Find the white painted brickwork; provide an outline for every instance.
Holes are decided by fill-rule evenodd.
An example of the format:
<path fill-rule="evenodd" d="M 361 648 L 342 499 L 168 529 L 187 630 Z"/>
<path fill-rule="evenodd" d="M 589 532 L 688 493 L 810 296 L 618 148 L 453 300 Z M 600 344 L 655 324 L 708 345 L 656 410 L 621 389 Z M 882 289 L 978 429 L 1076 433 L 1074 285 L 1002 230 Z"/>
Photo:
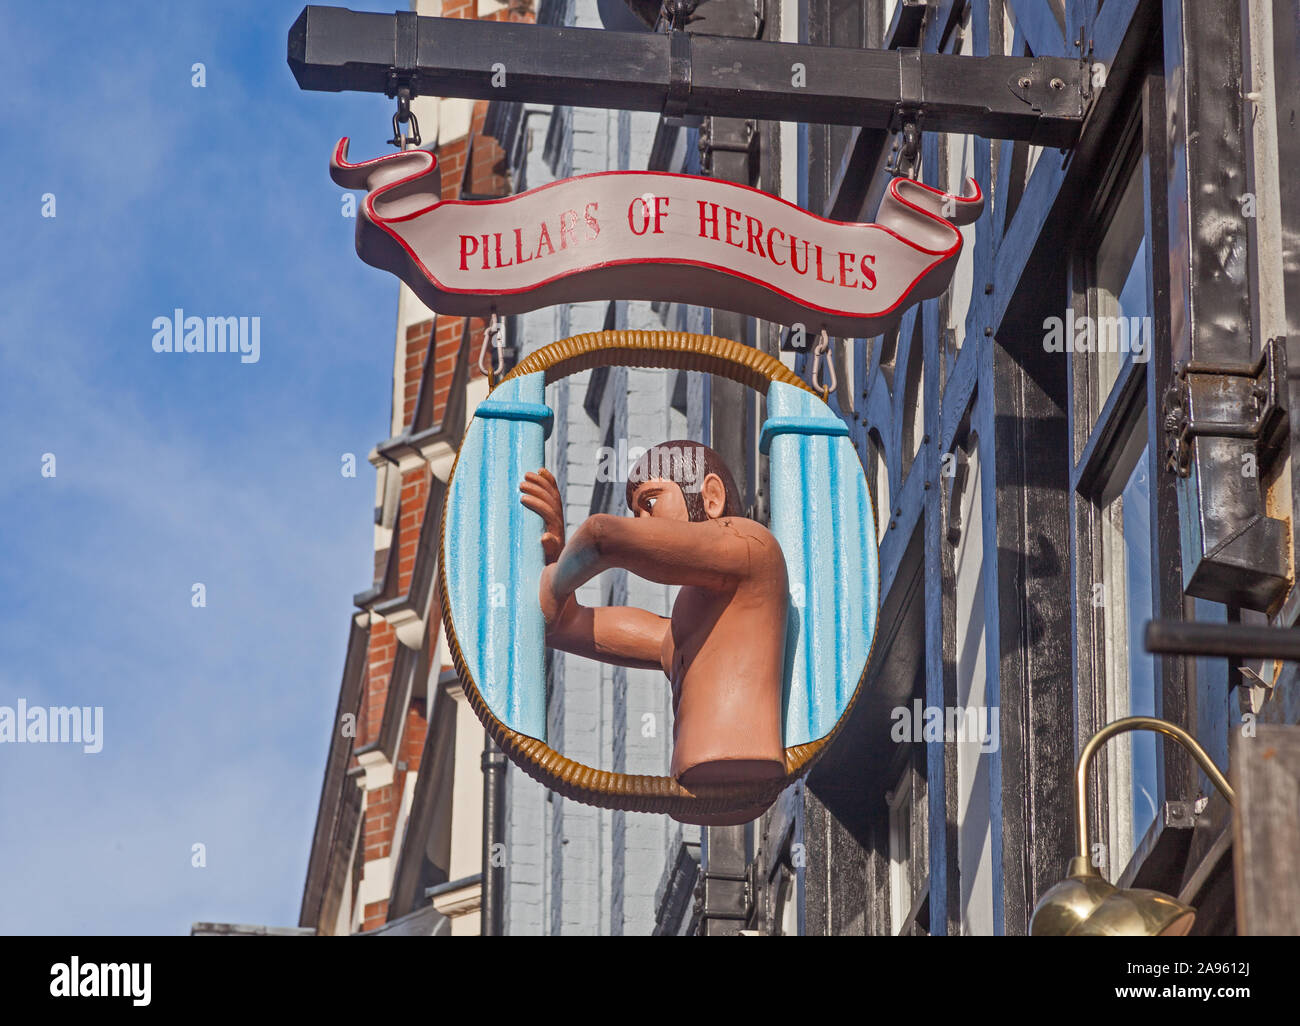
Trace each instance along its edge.
<path fill-rule="evenodd" d="M 699 828 L 681 826 L 665 816 L 599 810 L 554 797 L 512 765 L 507 772 L 507 932 L 511 934 L 646 935 L 654 928 L 656 888 L 682 840 L 698 840 Z M 663 673 L 610 667 L 560 653 L 553 668 L 550 744 L 570 757 L 595 766 L 631 773 L 665 774 L 669 765 L 672 735 L 670 691 Z M 571 532 L 591 513 L 598 448 L 606 443 L 608 427 L 630 447 L 688 435 L 688 416 L 671 408 L 674 373 L 620 368 L 607 375 L 598 425 L 585 410 L 590 371 L 550 386 L 547 397 L 557 416 L 546 456 L 565 494 L 567 528 Z M 527 179 L 531 188 L 557 177 L 611 169 L 645 168 L 658 119 L 650 114 L 575 109 L 551 115 L 564 130 L 553 173 L 542 158 L 549 119 L 531 118 Z M 522 356 L 567 335 L 604 328 L 608 304 L 590 303 L 538 311 L 518 319 Z M 578 599 L 585 604 L 624 602 L 667 614 L 675 590 L 622 573 L 610 573 L 580 589 Z M 616 327 L 655 330 L 667 326 L 646 302 L 619 303 L 616 308 Z M 581 27 L 599 27 L 594 0 L 572 0 L 567 23 Z M 699 375 L 690 375 L 691 423 L 699 426 L 704 392 Z M 608 491 L 605 512 L 625 513 L 622 481 Z M 674 328 L 688 327 L 674 308 L 669 313 Z"/>

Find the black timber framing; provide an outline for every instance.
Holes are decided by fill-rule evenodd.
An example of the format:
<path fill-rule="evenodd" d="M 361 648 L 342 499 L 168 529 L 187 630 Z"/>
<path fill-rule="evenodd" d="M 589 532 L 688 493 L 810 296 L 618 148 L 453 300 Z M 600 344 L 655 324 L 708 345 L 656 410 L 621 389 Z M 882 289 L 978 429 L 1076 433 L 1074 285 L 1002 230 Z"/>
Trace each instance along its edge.
<path fill-rule="evenodd" d="M 1168 259 L 1162 242 L 1165 225 L 1163 80 L 1159 77 L 1159 20 L 1150 5 L 1109 3 L 1086 31 L 1109 66 L 1108 85 L 1077 148 L 1063 167 L 1044 166 L 1050 155 L 1044 154 L 1000 243 L 994 265 L 992 324 L 998 352 L 1022 350 L 1022 366 L 1079 370 L 1078 360 L 1042 360 L 1042 310 L 1032 313 L 1033 292 L 1041 289 L 1065 301 L 1070 291 L 1060 279 L 1060 254 L 1080 244 L 1080 215 L 1096 190 L 1093 181 L 1126 173 L 1111 151 L 1127 117 L 1144 132 L 1136 145 L 1153 202 L 1148 205 L 1146 231 L 1155 244 L 1149 255 L 1156 355 L 1145 369 L 1128 365 L 1133 388 L 1116 387 L 1112 400 L 1142 411 L 1150 422 L 1158 418 L 1158 398 L 1169 377 Z M 1073 749 L 1102 724 L 1091 686 L 1098 670 L 1092 645 L 1080 641 L 1075 653 L 1052 654 L 1052 640 L 1029 632 L 1018 651 L 1004 642 L 999 688 L 1002 702 L 1003 750 L 1005 932 L 1024 932 L 1028 914 L 1042 891 L 1060 878 L 1068 854 L 1068 829 L 1059 820 L 1071 810 L 1058 796 L 1067 792 Z M 1170 481 L 1152 476 L 1153 602 L 1157 615 L 1182 615 L 1181 580 L 1177 572 L 1178 518 Z M 1125 873 L 1125 883 L 1177 892 L 1189 833 L 1176 808 L 1157 820 Z M 1042 466 L 1081 456 L 1078 473 L 1066 467 L 1056 495 L 1039 495 L 1043 514 L 1060 503 L 1058 518 L 1074 520 L 1073 492 L 1083 474 L 1102 474 L 1091 458 L 1087 423 L 1075 421 L 1068 435 L 1057 434 L 1055 454 L 1041 452 Z M 1077 526 L 1061 552 L 1064 558 L 1057 594 L 1071 594 L 1071 609 L 1052 610 L 1052 595 L 1041 593 L 1036 610 L 1066 640 L 1083 593 L 1069 587 L 1070 568 L 1091 566 L 1089 535 Z M 1187 724 L 1187 683 L 1181 661 L 1156 666 L 1157 714 Z M 1186 762 L 1164 745 L 1161 779 L 1170 798 L 1186 796 L 1190 773 Z M 1094 837 L 1101 837 L 1100 800 L 1105 791 L 1105 768 L 1098 763 L 1090 786 Z M 999 431 L 997 492 L 1016 484 L 1006 464 L 1015 445 Z M 1003 618 L 1022 606 L 1011 575 L 999 566 Z M 1035 559 L 1033 546 L 1019 549 L 999 542 L 997 559 L 1027 568 Z M 1036 500 L 1027 488 L 1022 511 L 999 506 L 999 535 L 1007 519 L 1043 525 L 1051 521 L 1022 516 Z M 1078 379 L 1070 384 L 1074 411 L 1092 409 Z M 1018 816 L 1010 804 L 1017 775 L 1033 788 L 1020 796 Z M 1037 657 L 1039 670 L 1010 676 L 1007 657 L 1019 670 Z M 1023 385 L 1038 392 L 1048 383 L 1031 370 Z M 1087 313 L 1083 283 L 1074 283 L 1078 314 Z M 1065 681 L 1054 684 L 1037 675 L 1064 671 Z M 1024 721 L 1020 730 L 1012 729 L 1018 697 Z M 1071 715 L 1068 696 L 1078 693 L 1081 706 Z M 1099 410 L 1110 428 L 1122 420 Z M 1021 748 L 1021 773 L 1009 755 Z M 1006 409 L 998 398 L 999 421 Z M 1024 434 L 1025 444 L 1041 441 Z"/>
<path fill-rule="evenodd" d="M 984 627 L 987 647 L 996 639 L 996 556 L 988 535 L 998 504 L 989 498 L 996 481 L 996 467 L 987 450 L 993 442 L 991 360 L 989 334 L 978 329 L 980 271 L 993 261 L 991 147 L 987 139 L 974 139 L 973 174 L 989 204 L 974 230 L 972 291 L 961 358 L 948 365 L 946 347 L 940 345 L 940 314 L 947 320 L 947 301 L 926 301 L 921 310 L 924 369 L 922 438 L 910 478 L 923 479 L 925 487 L 910 492 L 921 507 L 925 567 L 924 640 L 925 706 L 947 710 L 958 707 L 956 576 L 949 531 L 960 495 L 946 485 L 956 482 L 941 475 L 942 456 L 980 447 L 984 545 Z M 933 935 L 956 935 L 963 932 L 959 862 L 959 788 L 956 746 L 932 741 L 925 746 L 928 817 L 928 926 Z M 972 5 L 969 27 L 974 53 L 1001 53 L 1001 17 L 991 17 L 989 4 Z M 939 138 L 927 133 L 922 144 L 922 173 L 927 184 L 943 187 L 942 177 L 948 173 L 946 150 Z M 940 17 L 928 23 L 922 45 L 928 49 L 946 46 L 956 23 Z M 989 670 L 986 686 L 989 695 L 997 695 L 997 675 Z M 868 202 L 875 202 L 885 175 L 879 173 Z M 1000 911 L 994 898 L 995 925 Z"/>
<path fill-rule="evenodd" d="M 921 521 L 924 540 L 924 697 L 928 708 L 950 709 L 958 707 L 956 632 L 956 579 L 952 546 L 947 543 L 952 507 L 959 498 L 933 485 L 944 483 L 940 466 L 941 454 L 953 451 L 959 438 L 945 439 L 940 432 L 943 405 L 954 400 L 960 401 L 959 421 L 968 421 L 967 401 L 980 394 L 972 374 L 965 388 L 949 389 L 949 383 L 940 379 L 939 314 L 947 307 L 936 300 L 921 305 L 924 376 L 921 393 L 923 400 L 923 432 L 913 471 L 927 483 L 921 495 Z M 959 813 L 957 752 L 954 744 L 926 743 L 929 929 L 935 936 L 960 934 Z M 970 19 L 974 53 L 1001 53 L 996 34 L 991 37 L 987 5 L 975 4 Z M 938 176 L 948 173 L 947 160 L 939 161 L 940 138 L 927 133 L 922 144 L 922 172 L 927 184 L 943 186 Z M 985 139 L 975 141 L 973 171 L 983 195 L 991 197 L 990 146 Z M 973 262 L 976 267 L 991 256 L 990 211 L 986 209 L 976 227 Z M 945 46 L 951 26 L 938 18 L 928 24 L 922 46 L 937 50 Z M 985 341 L 968 331 L 965 346 L 972 356 Z M 989 624 L 987 608 L 992 589 L 985 583 L 985 631 Z M 871 200 L 888 175 L 878 170 Z"/>
<path fill-rule="evenodd" d="M 804 818 L 804 781 L 796 781 L 780 795 L 771 808 L 756 822 L 754 832 L 754 853 L 749 865 L 751 892 L 753 902 L 748 927 L 764 935 L 776 935 L 785 933 L 784 915 L 787 907 L 798 907 L 798 878 L 800 865 L 807 863 L 803 854 L 807 845 L 795 840 L 797 830 Z M 796 842 L 801 856 L 795 859 Z"/>
<path fill-rule="evenodd" d="M 809 861 L 805 878 L 805 934 L 809 936 L 861 936 L 867 933 L 866 924 L 869 897 L 868 880 L 876 880 L 872 875 L 873 865 L 880 860 L 879 851 L 869 836 L 856 831 L 819 798 L 811 787 L 805 791 L 804 833 L 809 851 Z M 888 852 L 886 843 L 885 858 L 887 862 Z"/>
<path fill-rule="evenodd" d="M 938 300 L 922 306 L 926 365 L 924 435 L 913 474 L 894 484 L 889 512 L 902 530 L 924 513 L 926 620 L 936 626 L 926 636 L 926 704 L 950 707 L 955 701 L 951 561 L 940 542 L 948 528 L 945 489 L 919 487 L 941 479 L 939 462 L 973 426 L 984 447 L 985 518 L 996 519 L 996 545 L 985 545 L 985 587 L 987 644 L 1000 646 L 986 686 L 1002 702 L 1001 826 L 998 928 L 1008 933 L 1025 932 L 1028 914 L 1041 891 L 1059 879 L 1068 850 L 1068 803 L 1059 799 L 1073 763 L 1075 738 L 1068 654 L 1058 650 L 1069 637 L 1068 579 L 1071 553 L 1064 532 L 1070 446 L 1063 417 L 1064 369 L 1042 359 L 1042 308 L 1034 312 L 1033 302 L 1049 302 L 1055 279 L 1059 305 L 1066 303 L 1059 256 L 1093 176 L 1106 164 L 1120 95 L 1130 88 L 1153 29 L 1158 31 L 1158 11 L 1135 0 L 1110 0 L 1098 15 L 1095 3 L 1070 2 L 1064 39 L 1108 68 L 1107 88 L 1100 93 L 1087 128 L 1070 157 L 1043 151 L 1015 206 L 1004 215 L 999 194 L 993 208 L 976 226 L 973 279 L 962 348 L 953 354 L 941 330 Z M 931 933 L 961 931 L 956 855 L 956 770 L 944 745 L 931 745 L 927 764 L 930 819 L 928 914 Z M 1000 52 L 1013 42 L 1002 38 L 1001 4 L 974 4 L 970 28 L 976 53 Z M 986 195 L 1003 186 L 990 180 L 991 146 L 976 138 L 974 169 Z M 892 529 L 882 545 L 882 586 L 891 586 L 901 553 Z M 999 415 L 1009 397 L 1043 422 L 1017 428 Z M 928 25 L 922 47 L 943 46 L 949 25 Z M 938 149 L 927 132 L 922 169 L 935 167 Z M 1005 600 L 1017 587 L 1027 588 L 1039 598 Z M 1030 528 L 1042 539 L 1024 549 Z"/>
<path fill-rule="evenodd" d="M 1003 344 L 1003 339 L 1019 339 L 1039 333 L 1046 317 L 1057 313 L 1067 294 L 1065 267 L 1059 263 L 1042 267 L 1034 289 L 1022 289 L 1003 320 L 992 347 L 993 413 L 992 453 L 999 500 L 996 513 L 997 561 L 996 601 L 1000 619 L 996 636 L 1000 649 L 999 688 L 1002 770 L 1003 929 L 1008 935 L 1025 935 L 1037 896 L 1057 882 L 1071 854 L 1069 804 L 1060 798 L 1069 793 L 1074 753 L 1070 606 L 1060 600 L 1068 592 L 1070 579 L 1068 460 L 1067 362 L 1060 354 Z"/>
<path fill-rule="evenodd" d="M 972 340 L 981 335 L 997 340 L 981 356 L 973 420 L 995 444 L 993 465 L 986 464 L 986 499 L 997 497 L 997 545 L 986 550 L 986 598 L 992 599 L 985 628 L 1000 647 L 999 665 L 986 686 L 1001 702 L 1002 890 L 1001 929 L 1008 934 L 1026 932 L 1029 914 L 1042 891 L 1059 879 L 1068 856 L 1070 803 L 1065 800 L 1075 747 L 1088 733 L 1074 715 L 1069 652 L 1071 605 L 1065 605 L 1074 553 L 1063 530 L 1069 519 L 1071 446 L 1063 414 L 1068 394 L 1062 377 L 1068 360 L 1046 356 L 1042 346 L 1044 312 L 1062 314 L 1069 294 L 1061 274 L 1063 245 L 1076 231 L 1079 208 L 1094 180 L 1111 161 L 1116 116 L 1124 110 L 1122 98 L 1145 66 L 1143 54 L 1158 23 L 1150 6 L 1131 0 L 1110 0 L 1098 14 L 1095 4 L 1072 1 L 1067 11 L 1065 40 L 1085 43 L 1095 61 L 1105 64 L 1109 75 L 1077 146 L 1065 162 L 1044 151 L 993 241 L 982 282 L 978 262 L 967 326 L 967 343 L 956 359 L 951 385 L 962 382 Z M 1004 403 L 1019 404 L 1034 419 L 1032 431 L 1012 424 Z M 946 447 L 962 410 L 945 402 L 943 438 Z M 1026 591 L 1038 596 L 1031 606 Z"/>
<path fill-rule="evenodd" d="M 753 824 L 754 849 L 749 866 L 752 895 L 750 927 L 768 935 L 784 931 L 785 902 L 792 903 L 795 911 L 794 934 L 803 936 L 806 926 L 807 849 L 806 828 L 806 780 L 797 781 Z M 756 186 L 775 196 L 795 183 L 784 181 L 782 171 L 785 136 L 781 123 L 764 120 L 757 123 L 758 165 Z M 758 453 L 755 466 L 754 518 L 767 525 L 770 517 L 770 492 L 765 486 L 769 473 L 768 457 Z M 784 20 L 789 11 L 776 4 L 768 5 L 760 33 L 769 39 L 780 39 L 799 29 L 798 23 L 790 25 Z M 782 326 L 761 322 L 753 344 L 772 357 L 780 358 Z M 765 398 L 755 397 L 758 418 L 766 418 Z M 664 130 L 664 120 L 660 119 L 660 135 Z M 789 133 L 797 138 L 798 128 Z"/>
<path fill-rule="evenodd" d="M 672 865 L 666 868 L 662 896 L 657 907 L 653 936 L 675 936 L 680 934 L 693 935 L 698 927 L 699 910 L 694 898 L 700 871 L 699 855 L 699 844 L 694 842 L 681 842 L 678 847 L 677 855 Z"/>
<path fill-rule="evenodd" d="M 424 95 L 661 112 L 710 117 L 756 118 L 882 128 L 898 127 L 902 111 L 923 111 L 928 130 L 975 133 L 1067 147 L 1077 139 L 1090 95 L 1088 74 L 1079 61 L 1063 57 L 1014 58 L 1000 56 L 969 58 L 901 49 L 895 51 L 815 46 L 732 37 L 752 34 L 754 19 L 751 3 L 743 27 L 716 16 L 707 27 L 711 35 L 630 33 L 502 22 L 362 13 L 334 7 L 306 6 L 288 33 L 288 61 L 300 89 L 391 93 L 399 82 Z M 710 10 L 722 15 L 723 0 L 711 0 Z M 792 70 L 799 64 L 805 71 L 798 85 Z"/>
<path fill-rule="evenodd" d="M 839 736 L 810 772 L 805 790 L 804 837 L 807 863 L 805 873 L 805 931 L 808 936 L 889 932 L 884 928 L 889 922 L 887 788 L 892 787 L 899 770 L 899 745 L 891 741 L 892 709 L 909 707 L 918 693 L 917 681 L 924 676 L 923 651 L 927 588 L 923 583 L 924 544 L 920 527 L 915 522 L 891 587 L 883 588 L 872 661 L 859 698 Z"/>

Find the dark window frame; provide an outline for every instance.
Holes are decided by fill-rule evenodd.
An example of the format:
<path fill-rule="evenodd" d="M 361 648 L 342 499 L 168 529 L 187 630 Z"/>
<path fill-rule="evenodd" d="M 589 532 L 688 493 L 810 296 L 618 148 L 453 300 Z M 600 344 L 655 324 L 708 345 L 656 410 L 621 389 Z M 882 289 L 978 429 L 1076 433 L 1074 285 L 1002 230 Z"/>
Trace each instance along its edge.
<path fill-rule="evenodd" d="M 1144 228 L 1147 240 L 1147 304 L 1152 320 L 1152 349 L 1146 361 L 1134 361 L 1132 353 L 1125 353 L 1107 396 L 1096 395 L 1095 353 L 1069 356 L 1072 531 L 1074 593 L 1076 749 L 1111 718 L 1106 709 L 1104 623 L 1091 601 L 1093 583 L 1101 579 L 1101 498 L 1135 433 L 1145 428 L 1150 499 L 1152 616 L 1181 616 L 1181 556 L 1178 545 L 1176 500 L 1172 483 L 1161 467 L 1162 439 L 1159 429 L 1159 402 L 1171 374 L 1170 344 L 1168 202 L 1163 136 L 1165 130 L 1164 83 L 1157 53 L 1130 99 L 1120 130 L 1119 159 L 1109 162 L 1098 182 L 1093 202 L 1071 248 L 1069 290 L 1075 316 L 1097 316 L 1094 254 L 1135 169 L 1142 179 Z M 1183 796 L 1187 775 L 1174 746 L 1156 741 L 1156 818 L 1143 837 L 1134 837 L 1134 851 L 1123 866 L 1105 866 L 1108 878 L 1130 882 L 1143 877 L 1144 866 L 1163 862 L 1152 855 L 1177 843 L 1164 812 L 1169 801 Z M 1187 708 L 1187 677 L 1183 659 L 1154 659 L 1155 714 L 1182 724 Z M 1089 773 L 1088 792 L 1090 840 L 1105 842 L 1108 855 L 1113 849 L 1105 813 L 1110 787 L 1106 758 L 1096 759 Z"/>

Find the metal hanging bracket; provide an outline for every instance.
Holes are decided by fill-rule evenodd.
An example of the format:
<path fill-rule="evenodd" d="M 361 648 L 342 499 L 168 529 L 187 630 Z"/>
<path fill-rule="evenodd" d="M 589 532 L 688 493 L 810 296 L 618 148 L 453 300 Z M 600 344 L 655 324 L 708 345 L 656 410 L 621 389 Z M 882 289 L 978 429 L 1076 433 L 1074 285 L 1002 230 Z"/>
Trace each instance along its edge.
<path fill-rule="evenodd" d="M 919 173 L 921 132 L 918 122 L 920 116 L 918 112 L 914 118 L 908 120 L 902 125 L 901 138 L 893 143 L 891 157 L 885 170 L 891 175 L 901 175 L 915 179 Z"/>
<path fill-rule="evenodd" d="M 401 149 L 422 145 L 418 121 L 409 106 L 418 91 L 418 43 L 419 16 L 413 11 L 399 11 L 394 15 L 393 46 L 393 63 L 388 72 L 385 92 L 388 97 L 398 99 L 398 108 L 392 118 L 393 136 L 389 143 Z M 401 126 L 409 123 L 411 130 L 409 135 L 402 132 Z"/>
<path fill-rule="evenodd" d="M 1257 456 L 1262 456 L 1285 418 L 1285 404 L 1282 398 L 1286 375 L 1285 338 L 1273 338 L 1265 345 L 1255 365 L 1239 365 L 1184 362 L 1176 368 L 1173 382 L 1164 396 L 1162 413 L 1165 436 L 1165 468 L 1181 477 L 1188 477 L 1191 469 L 1192 440 L 1199 436 L 1252 439 L 1258 443 Z"/>
<path fill-rule="evenodd" d="M 1270 339 L 1254 364 L 1199 360 L 1179 365 L 1163 401 L 1164 465 L 1175 477 L 1183 544 L 1183 591 L 1188 595 L 1270 613 L 1276 612 L 1293 582 L 1290 510 L 1270 508 L 1268 485 L 1288 423 L 1285 395 L 1287 366 L 1283 338 Z"/>
<path fill-rule="evenodd" d="M 670 32 L 684 30 L 686 24 L 699 5 L 699 0 L 664 0 L 661 6 L 659 23 L 667 27 Z"/>
<path fill-rule="evenodd" d="M 392 119 L 393 138 L 387 141 L 401 150 L 420 146 L 422 141 L 416 116 L 410 109 L 410 102 L 414 95 L 409 86 L 402 86 L 397 90 L 398 108 Z M 401 126 L 409 123 L 411 130 L 409 136 L 402 131 Z"/>
<path fill-rule="evenodd" d="M 668 87 L 662 113 L 665 118 L 680 118 L 688 110 L 692 83 L 692 51 L 690 34 L 675 25 L 668 33 L 670 46 Z"/>
<path fill-rule="evenodd" d="M 732 123 L 731 119 L 705 119 L 700 127 L 696 146 L 700 154 L 702 171 L 706 175 L 713 175 L 713 153 L 733 153 L 746 155 L 752 174 L 753 162 L 757 159 L 760 143 L 760 136 L 757 122 L 753 120 Z"/>

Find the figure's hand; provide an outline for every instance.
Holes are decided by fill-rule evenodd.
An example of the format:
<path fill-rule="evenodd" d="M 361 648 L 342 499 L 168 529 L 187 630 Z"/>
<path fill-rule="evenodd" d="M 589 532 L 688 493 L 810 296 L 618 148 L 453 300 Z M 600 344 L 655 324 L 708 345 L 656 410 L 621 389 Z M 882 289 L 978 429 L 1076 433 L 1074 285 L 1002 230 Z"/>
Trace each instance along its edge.
<path fill-rule="evenodd" d="M 563 512 L 563 502 L 555 479 L 549 470 L 542 468 L 537 472 L 528 472 L 520 486 L 522 505 L 542 516 L 544 532 L 541 539 L 545 563 L 552 564 L 557 560 L 565 544 L 565 528 Z"/>
<path fill-rule="evenodd" d="M 566 608 L 572 601 L 572 595 L 558 596 L 555 591 L 556 562 L 549 562 L 543 569 L 539 583 L 539 602 L 544 620 L 545 628 L 548 633 L 564 618 Z"/>

